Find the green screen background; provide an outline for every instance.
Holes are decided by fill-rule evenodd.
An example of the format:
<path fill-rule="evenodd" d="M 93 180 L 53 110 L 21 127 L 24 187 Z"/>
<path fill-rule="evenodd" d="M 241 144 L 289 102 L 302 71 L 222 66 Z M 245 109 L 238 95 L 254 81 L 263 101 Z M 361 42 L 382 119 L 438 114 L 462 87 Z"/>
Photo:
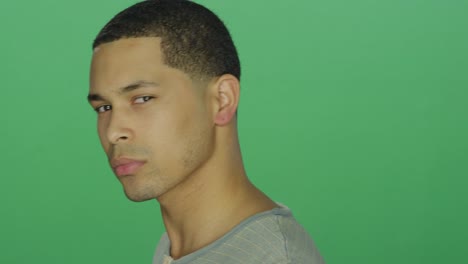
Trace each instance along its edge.
<path fill-rule="evenodd" d="M 247 170 L 252 181 L 274 199 L 289 206 L 297 218 L 311 234 L 328 263 L 467 263 L 468 229 L 467 195 L 468 177 L 468 1 L 403 0 L 385 1 L 358 0 L 298 1 L 233 1 L 199 0 L 219 15 L 230 28 L 240 53 L 243 69 L 242 94 L 239 115 L 240 136 Z M 86 102 L 91 43 L 98 31 L 114 14 L 136 1 L 62 1 L 44 0 L 40 1 L 1 1 L 0 6 L 1 101 L 0 108 L 1 161 L 0 224 L 0 263 L 150 263 L 155 246 L 163 230 L 157 202 L 133 203 L 127 200 L 107 164 L 97 138 L 94 113 Z"/>

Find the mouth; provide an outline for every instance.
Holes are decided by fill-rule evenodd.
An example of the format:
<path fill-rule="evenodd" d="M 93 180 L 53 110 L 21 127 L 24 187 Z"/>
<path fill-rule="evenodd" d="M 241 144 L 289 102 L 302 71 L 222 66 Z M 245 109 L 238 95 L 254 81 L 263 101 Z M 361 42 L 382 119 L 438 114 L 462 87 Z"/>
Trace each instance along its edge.
<path fill-rule="evenodd" d="M 111 162 L 111 166 L 114 172 L 118 177 L 125 176 L 133 175 L 147 162 L 145 161 L 137 160 L 125 158 L 120 158 L 116 159 L 112 159 Z"/>

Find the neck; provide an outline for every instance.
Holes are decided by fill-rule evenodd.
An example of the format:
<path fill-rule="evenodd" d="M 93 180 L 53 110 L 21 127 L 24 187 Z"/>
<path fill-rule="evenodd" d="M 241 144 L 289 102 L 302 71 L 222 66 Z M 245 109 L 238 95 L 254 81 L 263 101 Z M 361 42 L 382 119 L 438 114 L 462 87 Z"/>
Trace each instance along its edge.
<path fill-rule="evenodd" d="M 237 139 L 233 148 L 221 153 L 216 153 L 201 167 L 183 182 L 158 198 L 160 205 L 163 219 L 171 244 L 171 256 L 176 259 L 193 252 L 209 244 L 222 236 L 248 217 L 260 212 L 273 209 L 277 205 L 251 184 L 247 177 L 243 166 Z"/>

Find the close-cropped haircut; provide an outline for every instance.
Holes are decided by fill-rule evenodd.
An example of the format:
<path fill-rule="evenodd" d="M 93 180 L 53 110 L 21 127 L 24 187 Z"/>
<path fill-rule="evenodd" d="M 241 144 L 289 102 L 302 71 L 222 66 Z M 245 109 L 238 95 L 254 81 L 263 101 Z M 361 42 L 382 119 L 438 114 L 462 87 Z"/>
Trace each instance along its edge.
<path fill-rule="evenodd" d="M 240 80 L 240 64 L 237 51 L 229 32 L 223 22 L 212 12 L 199 4 L 186 0 L 147 0 L 136 4 L 124 10 L 111 19 L 100 31 L 93 43 L 93 49 L 102 44 L 112 42 L 120 39 L 144 37 L 160 37 L 164 63 L 169 66 L 183 71 L 192 77 L 199 78 L 220 76 L 224 74 L 232 74 Z"/>

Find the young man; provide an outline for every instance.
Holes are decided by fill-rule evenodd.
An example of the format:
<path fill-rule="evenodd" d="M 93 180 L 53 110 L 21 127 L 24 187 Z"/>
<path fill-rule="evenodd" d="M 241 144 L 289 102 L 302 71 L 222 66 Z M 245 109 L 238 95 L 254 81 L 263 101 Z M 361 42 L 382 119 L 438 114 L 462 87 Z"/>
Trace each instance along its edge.
<path fill-rule="evenodd" d="M 152 263 L 324 263 L 308 234 L 295 220 L 288 208 L 274 202 L 249 182 L 244 168 L 238 139 L 236 111 L 239 102 L 240 84 L 240 66 L 236 49 L 226 28 L 216 15 L 196 3 L 180 0 L 150 0 L 138 3 L 118 14 L 99 33 L 93 44 L 94 49 L 91 68 L 89 102 L 98 114 L 98 131 L 100 140 L 114 172 L 122 184 L 127 197 L 132 201 L 158 200 L 167 232 L 161 237 Z"/>

